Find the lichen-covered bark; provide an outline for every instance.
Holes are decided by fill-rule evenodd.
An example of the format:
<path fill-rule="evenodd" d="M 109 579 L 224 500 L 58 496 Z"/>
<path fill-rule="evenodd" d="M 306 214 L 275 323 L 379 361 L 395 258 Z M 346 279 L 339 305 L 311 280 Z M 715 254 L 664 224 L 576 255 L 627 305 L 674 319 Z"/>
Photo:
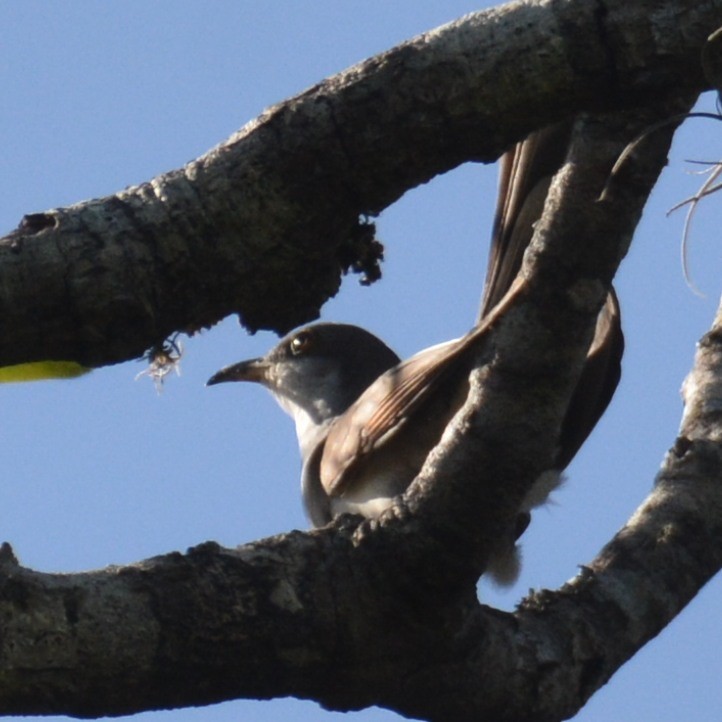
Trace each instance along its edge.
<path fill-rule="evenodd" d="M 30 360 L 65 359 L 93 366 L 134 358 L 175 331 L 194 331 L 236 311 L 250 329 L 265 327 L 284 330 L 316 316 L 321 304 L 338 290 L 343 266 L 373 267 L 377 249 L 369 244 L 373 236 L 358 218 L 381 211 L 409 189 L 466 161 L 492 161 L 507 147 L 536 128 L 576 112 L 644 105 L 670 88 L 695 92 L 705 86 L 699 60 L 700 48 L 722 14 L 720 0 L 690 3 L 686 0 L 599 3 L 595 0 L 557 0 L 545 3 L 523 3 L 472 15 L 419 37 L 352 68 L 271 109 L 196 162 L 109 197 L 29 216 L 0 245 L 0 366 Z"/>

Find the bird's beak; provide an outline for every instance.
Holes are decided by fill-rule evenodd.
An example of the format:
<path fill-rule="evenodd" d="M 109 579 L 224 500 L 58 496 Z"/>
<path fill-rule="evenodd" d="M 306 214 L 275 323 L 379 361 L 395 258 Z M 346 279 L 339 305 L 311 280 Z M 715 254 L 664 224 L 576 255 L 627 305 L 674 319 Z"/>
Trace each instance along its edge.
<path fill-rule="evenodd" d="M 246 381 L 262 383 L 267 380 L 269 367 L 269 363 L 264 358 L 257 358 L 230 365 L 220 370 L 216 373 L 206 382 L 206 386 L 233 381 Z"/>

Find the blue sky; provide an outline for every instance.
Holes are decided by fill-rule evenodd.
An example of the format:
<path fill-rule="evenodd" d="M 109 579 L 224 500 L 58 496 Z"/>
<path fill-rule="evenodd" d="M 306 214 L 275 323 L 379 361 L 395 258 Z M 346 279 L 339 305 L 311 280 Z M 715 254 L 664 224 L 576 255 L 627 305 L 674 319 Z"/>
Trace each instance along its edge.
<path fill-rule="evenodd" d="M 105 195 L 177 167 L 218 143 L 269 105 L 402 40 L 489 4 L 452 0 L 342 0 L 266 2 L 44 2 L 25 0 L 0 4 L 0 74 L 4 111 L 0 113 L 1 231 L 10 231 L 25 214 Z M 2 386 L 4 475 L 0 500 L 0 538 L 11 542 L 23 563 L 43 571 L 78 571 L 131 562 L 212 539 L 229 546 L 306 525 L 298 492 L 299 462 L 292 425 L 262 389 L 244 385 L 204 388 L 204 381 L 223 364 L 263 353 L 276 339 L 269 333 L 249 337 L 232 318 L 185 343 L 181 377 L 171 377 L 159 397 L 148 378 L 133 379 L 144 367 L 139 361 L 99 370 L 80 380 Z M 695 343 L 711 322 L 720 291 L 719 202 L 714 198 L 700 209 L 690 236 L 690 272 L 705 297 L 696 296 L 684 282 L 679 259 L 683 213 L 666 218 L 666 211 L 701 183 L 684 162 L 688 158 L 714 160 L 720 156 L 720 127 L 697 119 L 683 128 L 617 280 L 627 341 L 623 381 L 608 413 L 571 468 L 553 504 L 538 512 L 524 538 L 524 570 L 515 588 L 501 592 L 482 582 L 483 601 L 510 609 L 529 588 L 557 587 L 588 562 L 641 502 L 678 427 L 681 409 L 679 387 L 691 364 Z M 368 289 L 347 278 L 339 296 L 324 308 L 323 318 L 365 324 L 405 357 L 423 347 L 462 334 L 473 322 L 481 286 L 496 185 L 495 168 L 467 165 L 410 192 L 379 218 L 378 231 L 387 248 L 383 281 Z M 722 703 L 719 650 L 722 645 L 719 580 L 713 580 L 672 625 L 622 669 L 576 718 L 583 722 L 614 719 L 717 720 Z M 271 702 L 237 701 L 209 708 L 140 715 L 157 720 L 334 720 L 310 701 L 279 700 Z M 390 712 L 372 709 L 346 717 L 364 722 L 399 719 Z"/>

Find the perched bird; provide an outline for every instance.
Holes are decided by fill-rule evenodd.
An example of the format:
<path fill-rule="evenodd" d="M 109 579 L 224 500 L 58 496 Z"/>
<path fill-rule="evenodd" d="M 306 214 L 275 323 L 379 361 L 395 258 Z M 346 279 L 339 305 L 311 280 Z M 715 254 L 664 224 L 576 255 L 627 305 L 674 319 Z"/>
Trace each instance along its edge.
<path fill-rule="evenodd" d="M 541 213 L 551 178 L 564 160 L 569 134 L 569 126 L 555 126 L 532 135 L 502 157 L 499 196 L 485 289 L 478 323 L 465 337 L 427 348 L 403 362 L 381 340 L 362 328 L 344 324 L 316 323 L 290 333 L 263 357 L 225 367 L 208 380 L 209 385 L 230 381 L 252 381 L 266 386 L 295 423 L 303 463 L 302 492 L 306 512 L 315 526 L 322 526 L 341 513 L 354 513 L 369 517 L 379 516 L 410 484 L 469 392 L 468 377 L 477 347 L 484 337 L 490 321 L 501 312 L 520 267 L 522 258 Z M 529 523 L 529 509 L 543 502 L 608 405 L 619 379 L 623 342 L 617 298 L 611 290 L 600 316 L 585 366 L 567 412 L 553 469 L 543 474 L 522 504 L 514 527 L 494 552 L 488 570 L 499 583 L 510 583 L 519 572 L 515 541 Z"/>

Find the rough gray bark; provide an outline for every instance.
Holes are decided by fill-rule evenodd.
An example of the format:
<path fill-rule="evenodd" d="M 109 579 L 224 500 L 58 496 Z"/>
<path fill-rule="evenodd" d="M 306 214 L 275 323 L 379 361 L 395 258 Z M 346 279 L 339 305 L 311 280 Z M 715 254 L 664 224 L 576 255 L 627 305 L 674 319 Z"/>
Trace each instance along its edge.
<path fill-rule="evenodd" d="M 525 284 L 492 332 L 488 362 L 475 373 L 471 396 L 394 512 L 373 523 L 345 519 L 318 531 L 284 535 L 228 551 L 211 544 L 126 567 L 83 574 L 48 575 L 21 568 L 7 546 L 0 556 L 0 707 L 1 713 L 64 713 L 88 716 L 212 702 L 230 698 L 293 695 L 315 699 L 333 709 L 353 709 L 376 704 L 429 720 L 560 720 L 574 713 L 630 656 L 667 624 L 722 564 L 720 529 L 720 316 L 701 346 L 687 388 L 684 424 L 651 496 L 618 535 L 568 586 L 528 597 L 513 615 L 479 606 L 474 589 L 496 535 L 548 458 L 599 307 L 666 156 L 673 126 L 654 132 L 610 178 L 612 166 L 626 144 L 652 123 L 684 110 L 704 84 L 698 58 L 704 39 L 722 19 L 722 3 L 669 2 L 655 15 L 650 4 L 567 2 L 521 5 L 474 16 L 370 61 L 276 108 L 197 163 L 115 198 L 27 218 L 24 232 L 0 247 L 4 314 L 0 356 L 6 361 L 59 355 L 87 362 L 119 360 L 162 338 L 170 330 L 206 324 L 234 309 L 252 321 L 285 325 L 299 319 L 279 302 L 278 281 L 288 304 L 309 314 L 339 279 L 339 250 L 357 231 L 358 214 L 379 210 L 408 188 L 464 160 L 489 158 L 536 126 L 584 109 L 632 110 L 589 116 L 578 125 L 569 161 L 559 175 L 524 265 Z M 20 281 L 33 272 L 38 331 L 21 327 L 28 311 Z M 72 299 L 71 312 L 49 311 L 63 299 Z M 453 82 L 435 75 L 450 63 Z M 298 294 L 288 293 L 288 279 L 296 277 Z"/>
<path fill-rule="evenodd" d="M 698 91 L 704 86 L 698 51 L 720 17 L 720 0 L 690 3 L 686 0 L 599 3 L 595 0 L 556 0 L 543 3 L 519 3 L 471 16 L 421 36 L 346 71 L 269 110 L 197 161 L 116 195 L 67 208 L 29 215 L 0 245 L 0 365 L 32 360 L 65 359 L 96 366 L 136 357 L 177 330 L 194 331 L 236 311 L 250 329 L 265 327 L 283 330 L 316 316 L 320 305 L 337 291 L 344 265 L 374 266 L 373 231 L 359 223 L 359 218 L 376 213 L 415 186 L 468 160 L 490 161 L 530 131 L 576 112 L 644 105 L 671 88 Z"/>

